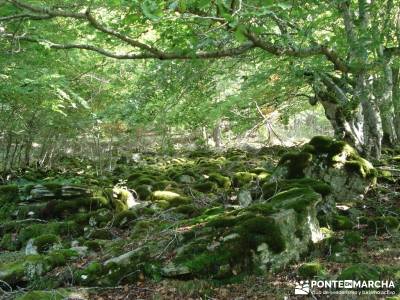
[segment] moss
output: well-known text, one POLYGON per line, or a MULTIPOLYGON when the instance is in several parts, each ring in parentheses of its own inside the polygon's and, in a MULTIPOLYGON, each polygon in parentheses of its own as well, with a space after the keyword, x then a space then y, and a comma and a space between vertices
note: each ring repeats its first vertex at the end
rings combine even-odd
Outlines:
POLYGON ((298 272, 299 276, 306 279, 310 279, 317 276, 321 276, 325 274, 325 271, 323 266, 318 262, 309 262, 311 263, 306 263, 299 267, 298 272))
POLYGON ((153 185, 155 184, 155 180, 149 177, 143 177, 141 178, 136 180, 132 183, 134 186, 143 185, 153 185))
POLYGON ((15 300, 62 300, 68 298, 69 293, 64 290, 54 290, 52 291, 30 291, 22 295, 17 297, 15 300))
POLYGON ((140 220, 142 221, 137 221, 132 230, 131 235, 132 238, 137 238, 143 234, 144 233, 146 233, 153 229, 155 225, 153 222, 144 220, 140 220))
POLYGON ((264 242, 276 253, 280 253, 285 249, 286 245, 285 241, 279 227, 273 218, 265 217, 261 216, 257 216, 241 222, 238 226, 237 232, 240 234, 242 241, 242 246, 247 247, 251 249, 256 249, 257 246, 264 242))
POLYGON ((217 228, 233 227, 234 226, 237 224, 238 220, 236 216, 226 216, 224 215, 213 219, 207 223, 207 226, 217 228))
POLYGON ((260 183, 263 183, 267 181, 270 177, 271 176, 270 173, 266 172, 263 172, 259 174, 258 173, 257 178, 260 183))
POLYGON ((213 182, 217 183, 219 187, 226 189, 229 189, 231 186, 231 181, 229 177, 221 175, 222 174, 216 173, 210 173, 208 179, 213 182))
POLYGON ((282 191, 288 190, 292 188, 305 188, 307 187, 324 196, 328 195, 331 191, 330 185, 323 182, 305 177, 307 178, 301 178, 282 180, 276 182, 268 183, 263 184, 262 189, 264 199, 267 199, 279 192, 282 191))
POLYGON ((344 165, 346 170, 350 172, 356 173, 360 175, 364 178, 371 177, 375 177, 377 176, 377 172, 373 167, 371 163, 364 159, 360 157, 357 158, 359 159, 355 160, 346 161, 344 165))
POLYGON ((184 205, 180 205, 175 208, 175 212, 182 214, 189 215, 187 216, 193 217, 199 214, 199 209, 193 205, 189 204, 182 204, 184 205))
POLYGON ((19 190, 17 185, 2 185, 4 186, 0 186, 0 203, 13 202, 15 202, 19 200, 19 190))
POLYGON ((180 198, 182 196, 179 194, 174 192, 168 191, 156 191, 151 194, 151 199, 154 200, 162 200, 169 201, 180 198))
POLYGON ((82 234, 83 230, 80 226, 73 222, 52 222, 44 224, 33 224, 25 227, 21 229, 18 235, 18 242, 23 244, 27 242, 29 239, 37 237, 44 234, 53 234, 61 236, 68 236, 66 235, 76 236, 82 234))
POLYGON ((318 153, 327 153, 330 151, 333 141, 334 140, 330 137, 326 136, 316 136, 312 138, 308 144, 314 147, 312 148, 318 153))
POLYGON ((278 164, 278 165, 282 166, 286 166, 288 171, 287 176, 288 179, 296 178, 300 178, 305 176, 304 171, 304 169, 308 166, 311 161, 313 156, 310 153, 306 152, 291 152, 284 154, 281 158, 278 164))
POLYGON ((101 244, 97 241, 94 240, 84 241, 84 246, 88 247, 89 250, 95 251, 95 252, 103 250, 102 249, 102 248, 101 244))
POLYGON ((6 250, 10 251, 14 251, 17 250, 17 245, 16 241, 13 237, 13 234, 9 233, 7 233, 3 235, 3 236, 0 243, 0 248, 6 250))
POLYGON ((368 228, 373 231, 376 232, 380 233, 384 233, 388 231, 395 230, 399 229, 400 222, 399 222, 398 218, 391 216, 382 216, 380 217, 375 217, 368 220, 368 228))
POLYGON ((133 196, 127 189, 116 187, 112 189, 108 188, 103 191, 104 196, 111 202, 114 209, 118 212, 123 211, 129 209, 128 204, 129 202, 133 200, 133 196))
POLYGON ((140 200, 147 200, 150 195, 151 195, 152 191, 152 186, 150 185, 140 185, 135 188, 136 193, 137 193, 140 200))
POLYGON ((236 187, 242 187, 248 184, 257 179, 257 174, 248 172, 239 172, 235 173, 232 179, 233 185, 236 187))
POLYGON ((50 183, 44 183, 43 185, 44 187, 55 195, 55 197, 61 197, 62 195, 62 184, 57 183, 53 183, 49 182, 50 183))
POLYGON ((152 193, 151 197, 152 201, 157 202, 158 206, 164 209, 170 208, 171 207, 175 207, 183 204, 187 204, 191 202, 191 199, 187 197, 182 196, 179 194, 174 192, 168 191, 156 191, 152 193))
POLYGON ((288 209, 293 208, 296 212, 300 213, 312 205, 314 205, 321 200, 321 196, 309 188, 293 188, 286 191, 278 193, 269 200, 270 205, 277 208, 281 208, 288 209))
POLYGON ((123 211, 116 214, 114 224, 117 227, 124 228, 128 228, 137 217, 137 213, 135 211, 129 210, 125 210, 127 211, 123 211))
POLYGON ((50 250, 53 245, 56 244, 60 243, 60 238, 57 236, 53 234, 44 234, 39 236, 34 239, 33 245, 37 247, 37 251, 40 253, 46 252, 46 251, 50 250))
POLYGON ((353 228, 353 222, 348 217, 339 215, 335 215, 332 219, 332 228, 335 230, 349 230, 353 228))
POLYGON ((381 268, 372 265, 361 263, 362 264, 357 264, 349 267, 343 270, 339 276, 338 279, 343 280, 358 280, 363 281, 363 280, 367 281, 371 280, 375 281, 380 279, 381 268))
POLYGON ((252 169, 251 172, 256 174, 259 175, 263 173, 268 173, 268 172, 265 168, 259 167, 252 169))
POLYGON ((15 211, 18 211, 18 207, 16 203, 10 202, 6 203, 2 203, 0 200, 0 220, 4 221, 3 222, 12 218, 15 211))
POLYGON ((361 246, 362 242, 362 238, 361 234, 355 231, 348 231, 346 232, 345 232, 343 240, 346 245, 352 247, 357 247, 361 246))
POLYGON ((146 172, 142 171, 135 171, 137 172, 133 172, 127 177, 128 181, 133 181, 143 176, 146 176, 147 175, 146 172))
POLYGON ((193 186, 193 188, 200 192, 204 193, 208 193, 215 192, 218 188, 217 184, 213 182, 205 181, 207 182, 203 182, 195 183, 193 186))
POLYGON ((231 257, 229 252, 224 252, 226 253, 221 252, 211 253, 206 252, 200 254, 196 256, 191 260, 187 261, 185 264, 190 270, 190 271, 194 273, 207 274, 214 274, 218 272, 220 266, 228 263, 231 257))
POLYGON ((109 240, 113 239, 113 235, 109 230, 105 229, 98 228, 93 230, 88 234, 88 237, 92 239, 109 240))
POLYGON ((99 262, 95 261, 92 261, 86 268, 82 270, 76 270, 74 273, 74 278, 77 283, 87 286, 94 285, 98 284, 99 278, 103 275, 105 271, 105 267, 99 262))

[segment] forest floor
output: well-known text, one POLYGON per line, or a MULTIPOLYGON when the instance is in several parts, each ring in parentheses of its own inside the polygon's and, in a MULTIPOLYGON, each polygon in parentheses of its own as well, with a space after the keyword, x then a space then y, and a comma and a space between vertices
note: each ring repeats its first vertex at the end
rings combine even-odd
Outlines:
MULTIPOLYGON (((0 299, 186 299, 328 299, 362 299, 343 296, 294 296, 294 286, 297 281, 315 278, 324 280, 341 278, 346 272, 373 279, 390 279, 396 282, 395 294, 399 296, 400 280, 400 237, 399 230, 400 208, 400 157, 389 151, 379 164, 378 183, 362 200, 349 199, 336 204, 336 214, 328 221, 320 215, 320 223, 329 233, 324 241, 309 247, 299 260, 286 265, 278 271, 265 273, 229 270, 229 276, 212 275, 214 261, 206 262, 198 266, 198 277, 176 269, 176 276, 160 271, 162 265, 180 255, 179 249, 196 229, 203 226, 209 216, 236 209, 249 199, 255 199, 264 182, 273 171, 282 154, 291 149, 272 147, 248 152, 234 149, 224 153, 201 151, 171 156, 143 154, 133 160, 121 160, 112 174, 97 175, 90 163, 76 159, 66 159, 63 166, 53 170, 39 170, 29 169, 13 173, 8 182, 0 187, 0 299), (134 209, 125 210, 128 202, 134 200, 130 193, 140 202, 134 209), (134 251, 135 255, 126 260, 123 255, 134 251), (164 195, 155 191, 168 191, 164 195)), ((365 296, 363 299, 384 299, 384 296, 365 296)))

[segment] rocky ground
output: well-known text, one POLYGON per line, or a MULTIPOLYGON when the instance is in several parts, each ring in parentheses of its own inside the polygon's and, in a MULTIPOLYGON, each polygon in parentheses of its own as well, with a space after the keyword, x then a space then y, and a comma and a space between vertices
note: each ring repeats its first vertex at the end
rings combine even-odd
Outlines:
POLYGON ((65 160, 64 166, 54 170, 40 170, 28 169, 11 174, 0 188, 0 299, 282 299, 293 296, 295 282, 314 278, 325 279, 396 280, 395 294, 400 292, 400 236, 399 232, 400 196, 400 156, 394 150, 387 150, 382 160, 373 167, 347 145, 323 138, 316 138, 298 150, 277 147, 251 151, 232 150, 222 153, 199 151, 169 157, 150 153, 138 155, 133 159, 121 159, 112 174, 96 176, 90 163, 73 159, 65 160))

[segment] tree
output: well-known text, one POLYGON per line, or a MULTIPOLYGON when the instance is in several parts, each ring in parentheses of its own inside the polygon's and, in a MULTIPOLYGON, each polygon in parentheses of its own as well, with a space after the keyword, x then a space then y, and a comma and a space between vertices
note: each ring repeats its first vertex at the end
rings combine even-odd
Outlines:
POLYGON ((311 104, 321 103, 334 129, 336 137, 348 141, 366 155, 379 158, 382 139, 390 143, 398 142, 400 135, 400 103, 399 80, 400 30, 399 1, 395 0, 344 0, 326 1, 306 0, 293 2, 289 1, 193 0, 167 1, 90 1, 47 1, 43 4, 13 0, 7 0, 2 3, 4 14, 0 19, 3 27, 1 37, 13 43, 26 42, 38 43, 49 49, 82 49, 117 59, 154 59, 163 60, 182 59, 221 59, 252 54, 266 58, 270 56, 287 57, 297 64, 297 78, 301 78, 312 87, 313 95, 307 95, 311 104))

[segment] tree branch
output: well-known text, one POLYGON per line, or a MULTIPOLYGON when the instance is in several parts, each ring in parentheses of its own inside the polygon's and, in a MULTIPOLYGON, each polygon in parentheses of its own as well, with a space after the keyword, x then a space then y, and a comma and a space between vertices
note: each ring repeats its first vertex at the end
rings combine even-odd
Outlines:
POLYGON ((327 59, 333 63, 336 69, 341 71, 345 73, 351 71, 349 67, 340 58, 334 51, 324 46, 316 45, 311 47, 303 48, 284 48, 273 44, 268 42, 262 41, 253 34, 251 33, 246 33, 246 36, 253 42, 255 46, 260 48, 270 53, 278 56, 285 55, 296 57, 309 57, 317 55, 324 55, 327 59))
POLYGON ((134 60, 141 59, 158 59, 169 60, 176 59, 180 60, 195 59, 208 59, 230 57, 238 56, 254 48, 253 44, 249 42, 245 43, 238 47, 224 49, 216 51, 204 52, 206 51, 197 51, 199 52, 185 54, 172 52, 164 52, 161 58, 158 54, 148 53, 138 53, 134 54, 126 53, 120 54, 89 44, 60 44, 45 40, 43 40, 24 35, 18 36, 8 33, 2 33, 0 36, 8 39, 32 42, 45 45, 53 49, 78 49, 92 51, 111 58, 120 59, 130 59, 134 60))
POLYGON ((0 17, 0 22, 3 21, 8 21, 17 19, 24 19, 39 20, 50 19, 54 17, 47 15, 43 15, 25 14, 16 14, 18 15, 13 15, 4 17, 0 17))

